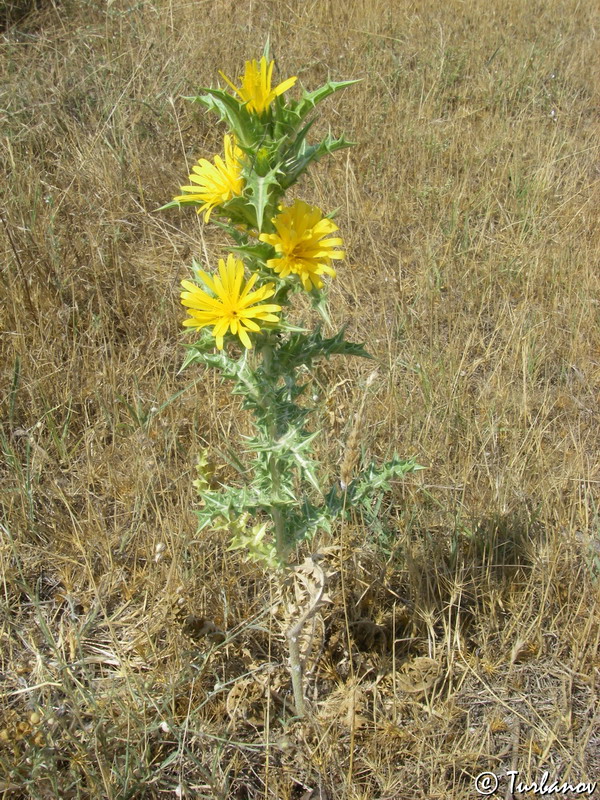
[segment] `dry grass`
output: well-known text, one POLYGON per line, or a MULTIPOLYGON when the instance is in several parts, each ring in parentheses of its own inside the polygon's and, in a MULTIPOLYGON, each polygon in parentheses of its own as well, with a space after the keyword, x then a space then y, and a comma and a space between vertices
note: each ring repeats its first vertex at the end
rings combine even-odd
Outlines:
MULTIPOLYGON (((1 640, 0 787, 5 798, 133 798, 183 795, 198 798, 472 798, 478 771, 518 769, 524 781, 546 770, 563 780, 592 780, 600 775, 598 535, 600 341, 598 96, 600 20, 591 3, 551 0, 544 3, 361 0, 282 3, 266 0, 114 0, 45 3, 2 35, 2 290, 1 640), (223 250, 218 234, 189 213, 154 211, 173 195, 195 157, 216 152, 222 131, 181 98, 259 53, 269 31, 281 75, 297 74, 308 88, 329 77, 364 81, 329 102, 320 126, 346 132, 359 146, 320 165, 300 187, 304 198, 329 208, 336 202, 349 256, 331 293, 333 315, 376 354, 380 372, 369 392, 362 441, 365 458, 413 454, 428 468, 385 499, 378 530, 366 530, 359 519, 329 542, 333 603, 319 622, 309 683, 315 718, 301 725, 290 716, 281 620, 269 580, 227 552, 220 532, 195 539, 192 482, 197 454, 207 446, 223 474, 248 422, 211 373, 177 373, 182 357, 177 285, 192 254, 213 258, 223 250)), ((334 361, 320 368, 323 436, 320 455, 331 476, 338 470, 354 409, 372 364, 334 361)))

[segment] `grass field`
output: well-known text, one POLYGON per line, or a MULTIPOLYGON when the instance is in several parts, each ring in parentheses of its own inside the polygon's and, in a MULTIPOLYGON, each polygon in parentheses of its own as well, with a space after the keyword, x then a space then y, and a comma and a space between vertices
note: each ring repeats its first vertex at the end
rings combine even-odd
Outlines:
MULTIPOLYGON (((510 797, 508 769, 529 783, 542 775, 573 783, 600 779, 599 645, 600 503, 600 292, 599 13, 591 2, 492 0, 309 0, 287 3, 270 0, 66 0, 44 3, 19 20, 29 3, 0 3, 6 25, 1 37, 0 166, 2 172, 0 562, 0 789, 2 798, 277 798, 295 800, 473 799, 475 776, 486 770, 499 774, 498 796, 510 797), (218 69, 237 77, 246 59, 260 56, 268 34, 281 78, 294 74, 309 89, 329 78, 363 80, 325 102, 317 131, 345 132, 358 145, 320 162, 296 193, 336 215, 349 254, 329 292, 333 322, 369 348, 379 364, 360 441, 364 459, 383 459, 395 450, 427 467, 386 496, 376 530, 357 518, 324 543, 337 581, 315 627, 307 680, 310 716, 296 721, 290 709, 282 620, 269 576, 229 551, 223 532, 195 533, 195 461, 206 447, 224 480, 249 424, 228 387, 198 368, 177 374, 184 355, 178 288, 193 256, 212 265, 224 253, 221 235, 190 210, 155 211, 177 193, 195 159, 220 151, 224 129, 184 97, 218 82, 218 69), (204 635, 213 625, 227 634, 224 642, 204 635)), ((335 475, 372 362, 334 359, 318 367, 320 458, 327 477, 335 475)))

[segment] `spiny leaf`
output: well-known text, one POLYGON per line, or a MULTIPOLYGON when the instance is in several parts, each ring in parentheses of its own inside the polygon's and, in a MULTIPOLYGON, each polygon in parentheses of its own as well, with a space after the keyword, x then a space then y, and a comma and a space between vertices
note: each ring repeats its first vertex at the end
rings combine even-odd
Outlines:
POLYGON ((172 200, 164 205, 157 209, 157 211, 161 211, 176 207, 181 207, 182 203, 178 201, 172 200))
POLYGON ((312 92, 305 92, 301 100, 292 108, 301 121, 317 104, 321 102, 329 96, 338 91, 361 81, 360 80, 352 80, 337 82, 329 81, 325 84, 312 92))
POLYGON ((425 468, 417 463, 414 459, 401 459, 395 454, 391 460, 380 466, 373 463, 353 480, 348 489, 348 495, 352 502, 360 503, 378 491, 383 492, 391 490, 391 480, 408 474, 425 468))
POLYGON ((372 358, 362 344, 345 341, 345 326, 334 336, 326 339, 322 336, 319 328, 308 335, 300 334, 294 334, 278 348, 278 356, 282 372, 305 365, 309 367, 314 359, 321 356, 328 357, 335 354, 350 355, 368 358, 372 358))
MULTIPOLYGON (((271 204, 271 195, 275 193, 280 187, 277 179, 278 169, 273 169, 263 176, 258 175, 255 171, 246 176, 246 188, 249 195, 248 202, 253 206, 256 216, 256 225, 259 231, 262 230, 265 209, 271 204)), ((270 213, 274 213, 274 208, 272 208, 270 213)))
POLYGON ((329 133, 321 142, 315 145, 308 145, 304 142, 294 142, 294 146, 289 149, 284 157, 281 182, 283 188, 287 188, 297 181, 300 175, 304 173, 311 163, 317 161, 325 155, 333 153, 338 150, 355 145, 343 136, 336 140, 329 133))
POLYGON ((220 119, 227 122, 237 141, 242 147, 251 148, 260 138, 262 134, 262 126, 258 123, 258 119, 246 110, 245 104, 241 103, 234 97, 223 90, 207 88, 202 90, 208 94, 184 98, 203 105, 208 109, 219 113, 220 119))

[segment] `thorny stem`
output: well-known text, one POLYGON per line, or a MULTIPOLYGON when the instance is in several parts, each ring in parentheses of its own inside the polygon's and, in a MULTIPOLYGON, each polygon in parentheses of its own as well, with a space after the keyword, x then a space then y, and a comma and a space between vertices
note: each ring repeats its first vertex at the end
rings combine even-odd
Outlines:
POLYGON ((290 667, 295 706, 298 717, 303 717, 306 711, 303 684, 303 667, 300 652, 299 639, 305 624, 313 617, 321 603, 325 588, 325 573, 313 558, 314 569, 320 580, 319 590, 313 602, 299 619, 287 632, 288 646, 290 658, 290 667))
MULTIPOLYGON (((299 639, 304 626, 315 614, 321 602, 325 587, 325 575, 322 569, 314 562, 316 572, 320 580, 320 586, 314 602, 308 607, 304 613, 288 631, 287 635, 291 677, 296 713, 298 717, 303 717, 306 712, 303 684, 303 666, 300 651, 299 639)), ((273 503, 271 510, 275 531, 277 553, 281 561, 285 563, 287 554, 285 530, 285 520, 281 509, 277 505, 280 489, 280 480, 278 459, 271 455, 270 462, 270 471, 273 503)), ((267 378, 272 379, 272 370, 273 348, 271 344, 267 344, 262 348, 263 366, 267 378)), ((269 411, 268 431, 271 441, 275 441, 277 430, 275 410, 271 404, 269 411)))
MULTIPOLYGON (((271 510, 275 529, 275 538, 277 554, 281 561, 285 562, 286 549, 285 538, 285 521, 281 510, 276 504, 279 498, 280 486, 279 465, 277 459, 271 454, 269 461, 269 467, 271 479, 273 503, 271 510)), ((266 375, 271 379, 271 373, 273 350, 272 345, 268 344, 262 348, 263 364, 266 375)), ((276 429, 276 422, 273 408, 271 404, 269 411, 269 421, 268 428, 271 441, 275 441, 276 429)))

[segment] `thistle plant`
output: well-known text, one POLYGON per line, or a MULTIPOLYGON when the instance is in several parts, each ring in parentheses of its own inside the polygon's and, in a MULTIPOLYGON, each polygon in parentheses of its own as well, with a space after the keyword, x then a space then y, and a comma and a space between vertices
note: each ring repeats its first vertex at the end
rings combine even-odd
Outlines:
MULTIPOLYGON (((314 91, 303 90, 295 101, 288 94, 298 80, 292 76, 272 89, 273 63, 266 48, 261 60, 248 61, 239 86, 222 74, 228 89, 209 88, 191 99, 217 115, 226 128, 223 156, 199 160, 178 196, 163 208, 190 205, 221 229, 232 244, 216 270, 192 262, 194 281, 183 280, 181 300, 189 315, 182 325, 199 331, 199 338, 188 347, 182 369, 198 364, 218 371, 242 400, 242 407, 252 415, 253 435, 244 440, 246 462, 242 485, 219 486, 200 464, 195 485, 200 497, 199 530, 226 529, 231 537, 230 550, 242 550, 247 558, 283 577, 292 572, 300 544, 311 541, 318 531, 333 534, 335 521, 358 509, 369 519, 374 513, 377 494, 390 489, 392 480, 420 468, 412 459, 403 460, 396 456, 382 466, 372 465, 354 475, 347 474, 326 486, 325 469, 312 458, 313 443, 319 432, 310 428, 309 417, 314 409, 303 400, 310 385, 311 369, 318 360, 336 355, 370 358, 363 344, 346 341, 343 329, 328 336, 323 333, 322 321, 328 324, 326 282, 336 277, 334 263, 346 257, 336 223, 319 208, 301 200, 286 201, 285 194, 318 159, 351 145, 343 136, 335 138, 330 134, 312 144, 309 139, 318 104, 356 81, 328 82, 314 91), (293 317, 295 296, 306 293, 322 320, 308 329, 293 317)), ((325 573, 313 562, 320 585, 287 634, 295 709, 300 716, 305 710, 299 637, 304 623, 315 613, 325 593, 325 573)))

